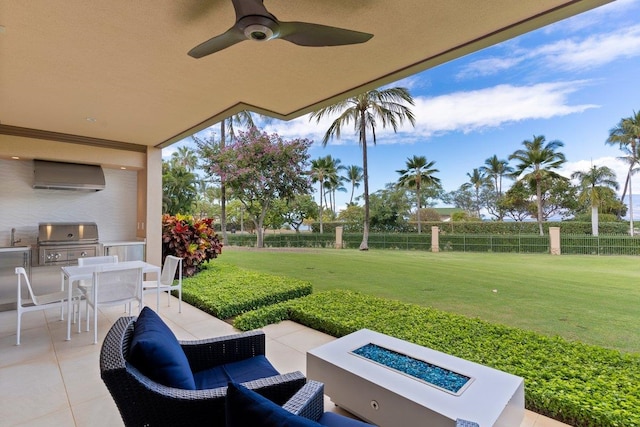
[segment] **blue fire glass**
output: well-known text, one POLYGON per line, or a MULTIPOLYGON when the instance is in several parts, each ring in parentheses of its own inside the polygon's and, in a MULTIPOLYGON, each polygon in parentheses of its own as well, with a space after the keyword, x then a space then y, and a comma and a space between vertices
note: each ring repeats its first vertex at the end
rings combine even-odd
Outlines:
POLYGON ((352 351, 353 353, 367 359, 407 375, 423 381, 427 383, 455 394, 459 392, 471 378, 441 367, 377 345, 370 343, 352 351))

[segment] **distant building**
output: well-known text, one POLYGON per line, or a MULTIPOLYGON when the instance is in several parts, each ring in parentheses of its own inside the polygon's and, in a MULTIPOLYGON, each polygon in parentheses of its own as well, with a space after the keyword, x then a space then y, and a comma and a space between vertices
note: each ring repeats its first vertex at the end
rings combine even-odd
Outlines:
POLYGON ((462 209, 458 208, 433 208, 440 216, 440 220, 444 222, 448 222, 451 221, 451 218, 454 213, 462 213, 466 212, 462 209))

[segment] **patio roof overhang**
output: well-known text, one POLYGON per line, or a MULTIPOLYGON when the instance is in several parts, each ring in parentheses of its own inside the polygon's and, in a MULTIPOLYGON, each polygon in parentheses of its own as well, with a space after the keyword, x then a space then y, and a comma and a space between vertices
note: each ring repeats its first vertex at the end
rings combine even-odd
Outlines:
POLYGON ((135 151, 167 146, 240 111, 249 110, 280 119, 291 119, 355 94, 385 85, 442 63, 603 4, 609 0, 543 0, 529 1, 495 0, 488 2, 456 0, 364 0, 264 2, 268 10, 281 20, 313 22, 375 34, 364 44, 321 48, 301 47, 279 39, 263 43, 243 42, 199 60, 186 55, 196 45, 227 30, 236 21, 231 0, 116 0, 99 4, 81 0, 43 1, 7 0, 0 4, 0 134, 77 143, 135 151))

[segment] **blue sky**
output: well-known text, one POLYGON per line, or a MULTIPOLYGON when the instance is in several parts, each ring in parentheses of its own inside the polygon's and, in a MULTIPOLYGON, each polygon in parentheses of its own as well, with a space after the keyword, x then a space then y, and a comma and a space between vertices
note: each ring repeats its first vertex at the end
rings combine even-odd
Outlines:
MULTIPOLYGON (((436 67, 390 85, 406 87, 415 99, 416 127, 405 126, 395 134, 390 130, 378 129, 376 146, 369 146, 368 155, 371 193, 398 179, 397 169, 404 169, 407 158, 415 155, 426 156, 441 171, 437 175, 446 191, 456 190, 468 180, 467 174, 494 154, 503 160, 520 147, 523 141, 539 135, 565 143, 563 149, 568 161, 561 172, 567 176, 577 170, 588 170, 591 164, 610 167, 616 172, 622 188, 627 166, 615 158, 621 155, 619 148, 605 145, 609 130, 623 118, 640 109, 640 0, 618 0, 612 3, 436 67)), ((274 132, 285 138, 307 138, 316 142, 310 151, 312 159, 329 154, 341 160, 343 165, 362 165, 362 156, 356 135, 344 128, 341 138, 322 148, 321 141, 332 120, 317 123, 305 116, 288 122, 275 121, 261 126, 269 133, 274 132)), ((348 192, 337 194, 338 206, 345 205, 350 196, 348 192)), ((180 142, 164 150, 163 155, 168 156, 178 147, 189 142, 180 142)), ((640 193, 640 174, 633 181, 634 193, 640 193)), ((210 130, 216 133, 219 127, 215 126, 210 130)), ((355 194, 361 194, 362 185, 355 194)))

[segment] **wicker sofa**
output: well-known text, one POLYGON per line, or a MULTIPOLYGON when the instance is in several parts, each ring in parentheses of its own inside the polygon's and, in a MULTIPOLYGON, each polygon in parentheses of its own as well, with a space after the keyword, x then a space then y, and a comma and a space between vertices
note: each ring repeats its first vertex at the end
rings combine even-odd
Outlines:
MULTIPOLYGON (((100 368, 101 376, 116 404, 126 426, 225 426, 225 399, 227 387, 199 390, 186 390, 164 386, 145 376, 128 361, 129 351, 136 317, 122 317, 115 322, 105 337, 100 354, 100 368)), ((265 336, 260 330, 245 333, 196 341, 184 341, 180 342, 193 372, 201 371, 216 365, 232 363, 247 358, 265 354, 265 336)), ((303 388, 307 380, 301 372, 295 372, 258 379, 243 383, 247 387, 272 401, 304 416, 313 419, 322 408, 322 393, 314 389, 322 385, 313 385, 303 388), (300 401, 294 395, 299 392, 300 401)))

